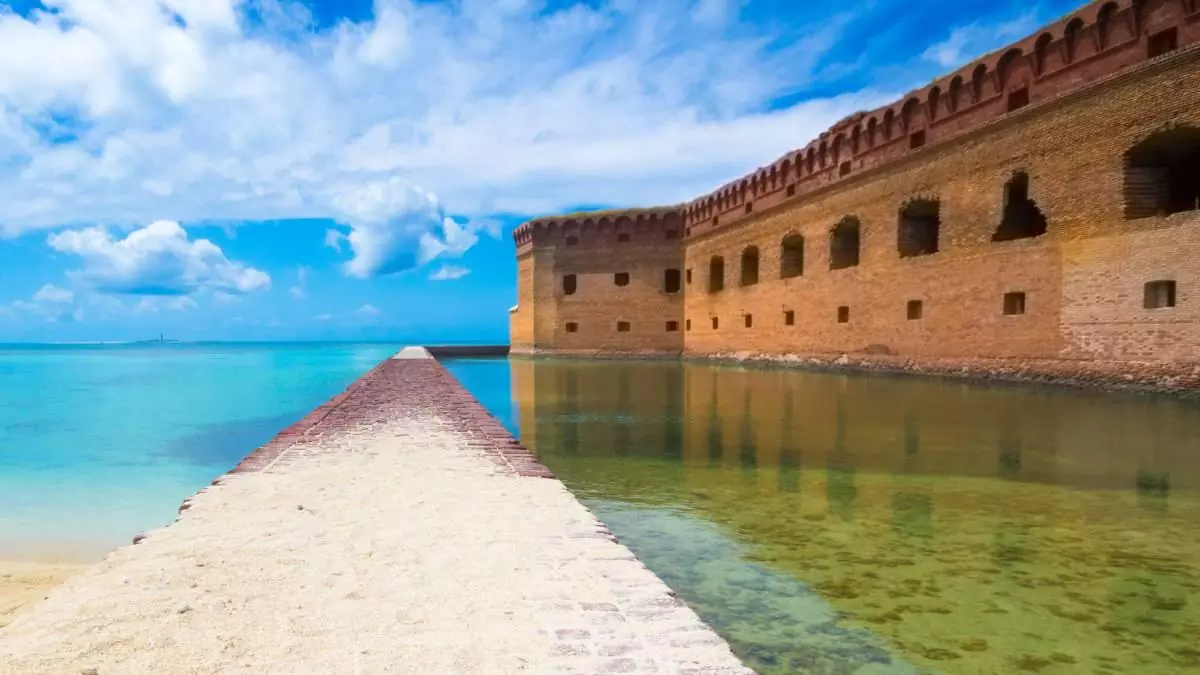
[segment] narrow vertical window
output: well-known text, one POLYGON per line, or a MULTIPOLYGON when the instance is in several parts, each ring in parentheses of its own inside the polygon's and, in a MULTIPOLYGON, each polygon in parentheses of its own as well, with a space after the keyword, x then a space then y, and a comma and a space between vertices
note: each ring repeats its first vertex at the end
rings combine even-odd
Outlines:
POLYGON ((918 320, 922 318, 923 314, 923 302, 920 300, 912 300, 907 303, 906 310, 906 315, 908 320, 918 320))
POLYGON ((681 289, 681 275, 679 269, 668 269, 664 271, 664 292, 669 293, 678 293, 681 289))
POLYGON ((850 315, 850 308, 847 306, 839 306, 837 309, 837 323, 848 323, 850 315))
POLYGON ((746 328, 753 328, 753 316, 750 314, 744 314, 744 324, 746 328))
POLYGON ((563 295, 572 295, 576 293, 577 287, 577 278, 575 274, 563 275, 562 281, 563 295))
POLYGON ((788 310, 784 312, 784 321, 785 325, 791 326, 795 324, 795 312, 792 310, 788 310))
POLYGON ((719 321, 718 317, 712 317, 711 320, 711 325, 713 330, 717 330, 719 327, 719 321))

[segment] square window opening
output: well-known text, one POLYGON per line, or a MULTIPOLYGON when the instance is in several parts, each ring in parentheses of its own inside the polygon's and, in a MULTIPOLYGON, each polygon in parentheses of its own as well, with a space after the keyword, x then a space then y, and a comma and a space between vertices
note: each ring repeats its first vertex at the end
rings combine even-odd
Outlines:
POLYGON ((1014 91, 1009 94, 1008 99, 1007 108, 1008 112, 1012 112, 1028 105, 1030 101, 1029 96, 1029 91, 1027 87, 1023 87, 1014 91))
POLYGON ((794 184, 787 186, 785 193, 787 197, 792 197, 795 195, 796 187, 794 184))
POLYGON ((1149 38, 1147 45, 1148 57, 1153 58, 1167 54, 1174 51, 1178 48, 1178 37, 1177 29, 1173 27, 1155 34, 1149 38))
POLYGON ((578 332, 578 324, 575 322, 566 322, 565 328, 567 333, 574 333, 578 332))
POLYGON ((923 314, 923 302, 920 300, 912 300, 907 303, 906 310, 906 315, 908 320, 918 320, 922 318, 923 314))
POLYGON ((837 310, 837 323, 848 323, 850 315, 850 308, 847 306, 839 306, 837 310))
POLYGON ((914 133, 910 137, 910 149, 916 149, 922 147, 926 141, 926 133, 923 129, 914 133))
POLYGON ((1025 314, 1026 308, 1026 294, 1023 292, 1010 292, 1003 295, 1003 314, 1011 316, 1025 314))
POLYGON ((679 326, 677 321, 667 321, 666 324, 666 332, 678 332, 679 326))
POLYGON ((626 272, 619 272, 614 274, 614 285, 623 287, 628 285, 630 280, 630 275, 626 272))
POLYGON ((1144 287, 1144 307, 1147 309, 1159 309, 1172 308, 1176 306, 1176 282, 1173 280, 1159 280, 1146 283, 1144 287))
POLYGON ((617 332, 629 332, 631 328, 630 323, 625 321, 621 321, 617 323, 617 332))

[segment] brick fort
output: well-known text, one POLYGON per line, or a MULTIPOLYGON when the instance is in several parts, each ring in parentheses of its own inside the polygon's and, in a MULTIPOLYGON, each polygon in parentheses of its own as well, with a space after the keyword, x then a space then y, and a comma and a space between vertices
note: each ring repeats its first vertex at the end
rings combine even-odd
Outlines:
POLYGON ((518 261, 518 305, 509 312, 513 353, 672 355, 779 359, 824 365, 1189 389, 1200 387, 1200 28, 1200 0, 1119 0, 1093 2, 1020 41, 976 60, 883 108, 850 115, 801 148, 688 203, 666 207, 581 213, 530 220, 514 230, 518 261))

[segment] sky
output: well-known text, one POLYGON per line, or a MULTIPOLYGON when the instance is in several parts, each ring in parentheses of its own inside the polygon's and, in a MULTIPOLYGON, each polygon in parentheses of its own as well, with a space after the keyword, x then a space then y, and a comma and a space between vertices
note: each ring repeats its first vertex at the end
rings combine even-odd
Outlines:
POLYGON ((434 342, 506 342, 508 309, 516 302, 513 227, 531 217, 578 209, 648 206, 687 201, 800 146, 849 113, 882 105, 985 52, 1021 38, 1081 3, 1061 0, 863 0, 853 3, 818 0, 455 0, 0 0, 0 342, 134 340, 160 336, 183 340, 386 340, 434 342))

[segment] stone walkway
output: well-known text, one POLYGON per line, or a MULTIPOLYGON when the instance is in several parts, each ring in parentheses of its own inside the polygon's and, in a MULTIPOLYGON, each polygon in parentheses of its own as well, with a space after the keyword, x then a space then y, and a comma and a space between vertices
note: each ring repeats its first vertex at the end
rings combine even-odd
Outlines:
POLYGON ((438 363, 419 354, 388 361, 249 458, 235 471, 187 502, 178 522, 110 555, 102 564, 74 578, 0 632, 0 659, 4 673, 381 673, 748 673, 721 638, 711 631, 491 418, 438 363))

